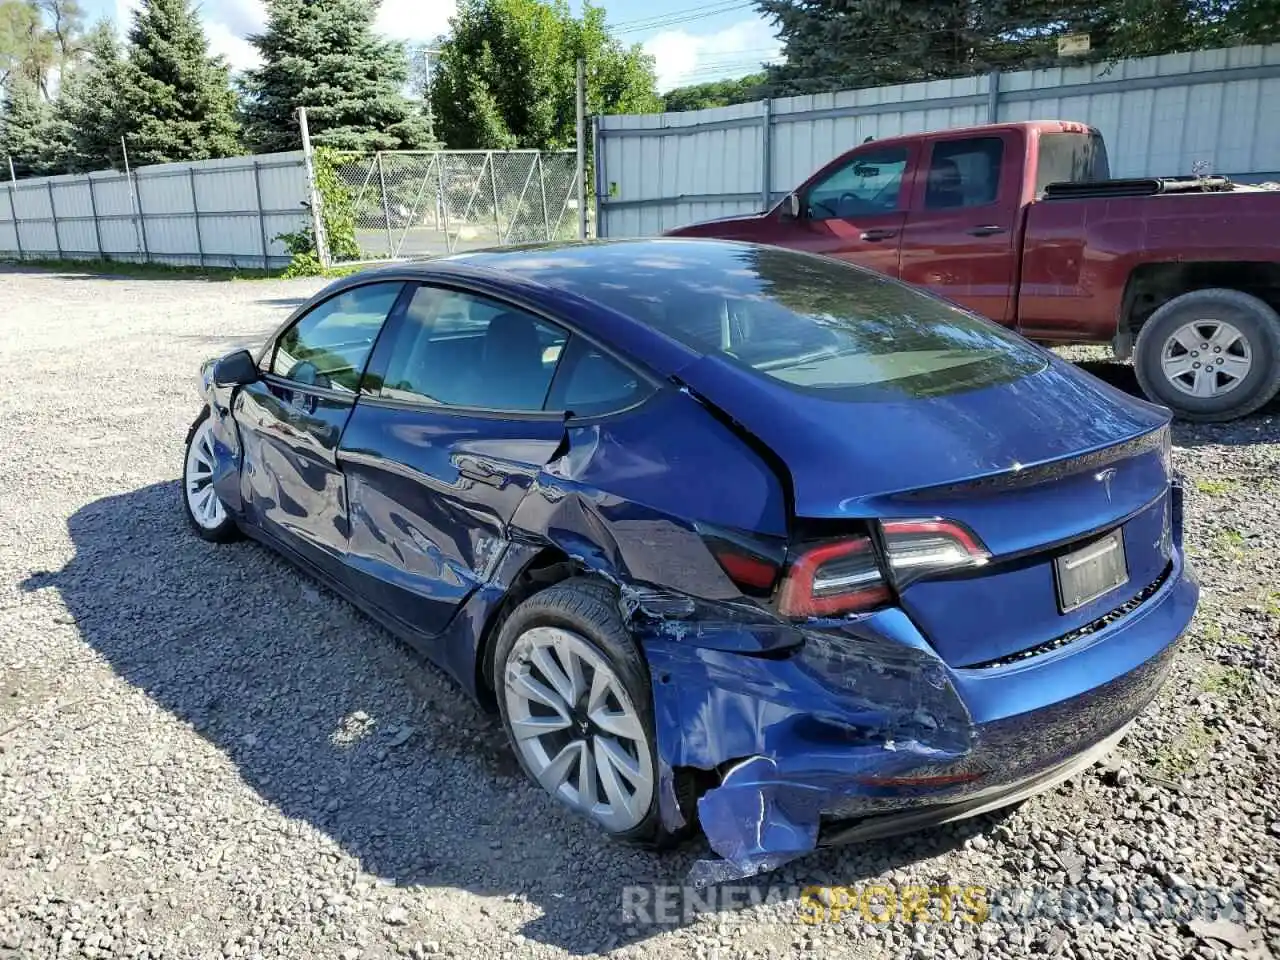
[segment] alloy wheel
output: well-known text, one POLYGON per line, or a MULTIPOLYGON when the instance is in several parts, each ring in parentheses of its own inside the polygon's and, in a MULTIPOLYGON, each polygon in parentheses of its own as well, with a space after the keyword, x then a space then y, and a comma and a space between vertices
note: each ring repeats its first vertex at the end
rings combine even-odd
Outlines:
POLYGON ((1168 382, 1182 393, 1199 398, 1213 398, 1229 393, 1240 385, 1252 370, 1253 360, 1250 344, 1238 328, 1224 320, 1200 319, 1183 324, 1166 339, 1161 352, 1161 369, 1168 382))
POLYGON ((533 777, 549 792, 617 834, 634 828, 647 817, 654 793, 654 768, 648 735, 640 715, 623 684, 605 657, 581 636, 564 628, 539 626, 522 633, 513 646, 504 671, 504 694, 507 716, 515 746, 533 777))
POLYGON ((185 466, 184 481, 185 494, 192 517, 203 530, 215 530, 224 522, 226 513, 213 485, 213 471, 216 460, 213 449, 212 419, 206 419, 197 429, 189 444, 185 466))

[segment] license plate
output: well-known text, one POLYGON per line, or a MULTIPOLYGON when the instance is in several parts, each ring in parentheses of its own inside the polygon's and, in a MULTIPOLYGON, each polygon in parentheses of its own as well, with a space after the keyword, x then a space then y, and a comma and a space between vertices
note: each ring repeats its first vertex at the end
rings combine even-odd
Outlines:
POLYGON ((1122 532, 1118 529, 1111 533, 1055 560, 1055 568, 1060 609, 1064 613, 1074 610, 1117 588, 1128 580, 1122 532))

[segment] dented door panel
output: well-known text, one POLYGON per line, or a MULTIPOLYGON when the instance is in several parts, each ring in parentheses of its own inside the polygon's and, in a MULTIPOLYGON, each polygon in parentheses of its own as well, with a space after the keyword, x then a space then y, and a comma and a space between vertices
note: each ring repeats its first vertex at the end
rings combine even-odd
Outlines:
POLYGON ((489 580, 508 540, 507 524, 544 465, 554 455, 565 434, 560 415, 503 418, 458 411, 361 400, 347 427, 338 452, 350 498, 351 532, 346 563, 379 607, 424 633, 439 633, 478 585, 489 580))

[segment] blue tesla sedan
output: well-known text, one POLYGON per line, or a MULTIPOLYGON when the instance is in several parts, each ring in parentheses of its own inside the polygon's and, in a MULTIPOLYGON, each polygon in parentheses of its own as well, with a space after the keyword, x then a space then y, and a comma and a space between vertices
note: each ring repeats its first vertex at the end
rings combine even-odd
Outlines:
POLYGON ((203 407, 187 438, 183 505, 197 535, 214 542, 247 533, 298 563, 444 668, 501 718, 524 771, 548 792, 620 839, 663 845, 700 827, 731 873, 749 874, 822 845, 899 832, 1007 805, 1061 781, 1108 751, 1158 690, 1199 595, 1182 550, 1181 489, 1171 469, 1168 411, 1123 394, 994 324, 900 283, 839 262, 783 249, 704 240, 646 240, 509 249, 379 268, 334 282, 297 310, 256 355, 240 350, 202 368, 203 407))

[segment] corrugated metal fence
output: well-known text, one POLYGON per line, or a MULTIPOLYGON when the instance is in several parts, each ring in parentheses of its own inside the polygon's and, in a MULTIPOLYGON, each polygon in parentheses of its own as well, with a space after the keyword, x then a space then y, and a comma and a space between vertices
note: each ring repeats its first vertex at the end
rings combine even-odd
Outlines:
POLYGON ((0 185, 0 257, 23 259, 98 259, 216 266, 271 268, 288 264, 290 255, 276 237, 309 226, 307 177, 303 154, 298 152, 138 167, 130 176, 114 171, 28 179, 0 185))
POLYGON ((1243 47, 1032 71, 935 81, 788 98, 685 113, 600 117, 594 130, 599 234, 612 237, 650 235, 698 220, 758 211, 772 204, 822 164, 867 139, 991 122, 1045 119, 1081 120, 1100 129, 1107 141, 1114 176, 1191 174, 1193 162, 1208 161, 1212 170, 1247 182, 1280 178, 1280 45, 1243 47))

